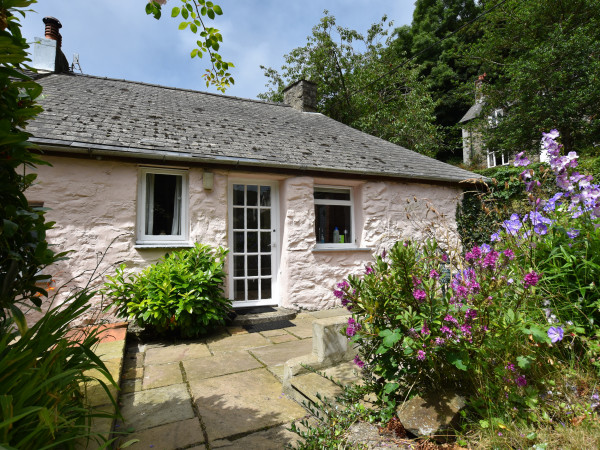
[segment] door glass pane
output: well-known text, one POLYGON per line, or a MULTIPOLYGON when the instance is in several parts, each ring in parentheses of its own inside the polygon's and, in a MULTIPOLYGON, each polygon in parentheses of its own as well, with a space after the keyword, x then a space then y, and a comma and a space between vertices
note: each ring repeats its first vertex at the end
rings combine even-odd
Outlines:
POLYGON ((263 278, 260 280, 261 290, 261 299, 271 299, 272 296, 271 291, 271 278, 263 278))
POLYGON ((258 229, 258 210, 254 208, 249 208, 245 211, 247 211, 247 229, 258 229))
POLYGON ((244 209, 242 208, 233 208, 233 228, 236 229, 244 229, 244 209))
POLYGON ((268 186, 260 186, 260 206, 271 206, 271 198, 270 194, 272 189, 268 186))
POLYGON ((260 252, 263 253, 269 253, 271 249, 271 233, 269 232, 261 232, 260 235, 260 252))
POLYGON ((258 186, 254 186, 248 185, 247 188, 247 201, 246 205, 249 206, 257 206, 258 204, 258 186))
POLYGON ((255 277, 258 276, 258 255, 250 255, 248 256, 247 257, 247 276, 251 277, 255 277))
POLYGON ((247 252, 251 253, 256 252, 258 252, 258 233, 256 232, 247 232, 247 252))
POLYGON ((244 185, 237 185, 237 184, 233 186, 233 205, 242 206, 244 205, 244 185))
POLYGON ((244 270, 244 256, 234 256, 234 277, 242 277, 245 275, 244 270))
POLYGON ((239 253, 243 253, 244 251, 244 232, 234 232, 234 252, 239 253))
POLYGON ((234 300, 245 300, 245 280, 235 280, 234 283, 234 300))
POLYGON ((271 210, 269 209, 261 209, 260 212, 260 228, 263 229, 270 229, 271 227, 271 210))
POLYGON ((248 287, 248 300, 258 300, 259 298, 258 293, 259 295, 258 288, 258 279, 249 279, 248 281, 247 279, 248 287))
POLYGON ((262 255, 260 256, 261 266, 261 275, 263 276, 268 275, 266 276, 271 275, 271 255, 262 255))

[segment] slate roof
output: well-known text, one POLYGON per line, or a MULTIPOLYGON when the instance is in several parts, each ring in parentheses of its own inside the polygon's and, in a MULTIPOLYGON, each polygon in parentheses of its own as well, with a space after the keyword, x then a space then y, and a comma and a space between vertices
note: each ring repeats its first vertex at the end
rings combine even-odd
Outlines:
POLYGON ((40 101, 45 111, 27 126, 33 136, 31 140, 49 149, 56 148, 62 151, 85 152, 160 159, 166 161, 184 160, 201 162, 304 170, 457 182, 479 176, 353 129, 321 114, 301 112, 285 105, 149 84, 84 75, 52 74, 37 80, 43 87, 44 98, 40 101))
POLYGON ((460 119, 459 123, 463 123, 471 120, 479 116, 482 112, 484 106, 484 102, 477 101, 474 105, 473 104, 464 116, 460 119))

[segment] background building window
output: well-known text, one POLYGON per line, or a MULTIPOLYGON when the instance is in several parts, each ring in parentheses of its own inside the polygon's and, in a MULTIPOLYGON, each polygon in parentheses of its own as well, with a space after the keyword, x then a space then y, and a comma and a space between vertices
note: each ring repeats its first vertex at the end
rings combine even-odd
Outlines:
POLYGON ((325 244, 340 245, 344 244, 351 245, 354 243, 353 234, 353 216, 352 211, 353 205, 351 188, 323 187, 315 187, 314 191, 315 213, 315 231, 317 244, 325 244))
POLYGON ((490 168, 503 165, 509 165, 509 159, 507 153, 503 151, 487 151, 487 167, 490 168))

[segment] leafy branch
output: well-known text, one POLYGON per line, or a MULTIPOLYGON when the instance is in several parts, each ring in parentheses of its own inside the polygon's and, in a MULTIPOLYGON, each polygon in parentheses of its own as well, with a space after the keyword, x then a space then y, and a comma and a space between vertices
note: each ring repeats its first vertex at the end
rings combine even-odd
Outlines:
MULTIPOLYGON (((203 76, 206 82, 206 86, 214 85, 218 91, 225 92, 227 88, 235 83, 229 69, 235 65, 231 62, 224 61, 218 52, 223 39, 218 29, 206 26, 205 21, 206 17, 214 21, 216 16, 224 14, 221 7, 210 1, 202 0, 181 0, 183 7, 173 7, 171 11, 171 17, 176 18, 181 16, 183 20, 179 25, 180 30, 188 29, 202 39, 196 41, 197 47, 191 51, 191 58, 202 58, 205 53, 210 57, 211 66, 203 76)), ((166 0, 152 0, 146 6, 146 13, 158 20, 162 16, 161 5, 166 3, 166 0)))

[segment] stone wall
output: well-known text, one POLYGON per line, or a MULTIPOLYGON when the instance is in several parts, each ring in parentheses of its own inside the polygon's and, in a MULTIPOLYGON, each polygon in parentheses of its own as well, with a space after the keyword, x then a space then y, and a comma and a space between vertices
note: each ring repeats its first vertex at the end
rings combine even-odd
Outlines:
MULTIPOLYGON (((445 215, 446 227, 454 229, 454 212, 460 192, 457 188, 433 186, 421 183, 400 183, 353 180, 339 180, 221 171, 215 171, 213 190, 205 190, 202 185, 203 169, 189 168, 189 197, 190 241, 228 247, 228 181, 231 177, 279 182, 279 251, 278 292, 280 305, 293 308, 320 309, 339 305, 332 293, 335 284, 351 273, 360 273, 373 258, 372 254, 390 247, 397 239, 422 237, 426 226, 437 217, 426 207, 429 203, 441 214, 445 215), (314 207, 313 192, 314 184, 333 184, 353 187, 355 231, 358 250, 315 250, 314 207)), ((86 284, 95 270, 92 287, 102 286, 104 274, 112 274, 117 264, 124 263, 132 269, 140 269, 153 262, 171 249, 136 249, 136 208, 139 164, 90 159, 47 156, 52 167, 42 166, 38 167, 38 183, 27 191, 31 201, 43 201, 48 208, 47 219, 58 224, 48 232, 48 239, 58 251, 73 250, 68 261, 62 261, 47 270, 54 278, 56 288, 65 285, 56 299, 61 302, 70 290, 86 284)))

